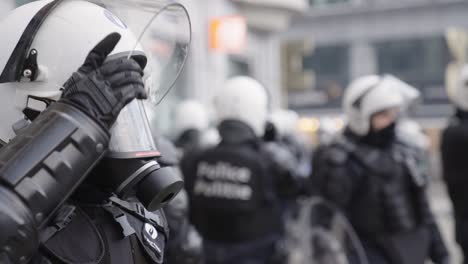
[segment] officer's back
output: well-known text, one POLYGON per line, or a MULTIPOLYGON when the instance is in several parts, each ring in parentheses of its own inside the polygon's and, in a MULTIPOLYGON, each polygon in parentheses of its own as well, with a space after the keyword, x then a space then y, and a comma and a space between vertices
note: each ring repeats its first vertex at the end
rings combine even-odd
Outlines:
POLYGON ((192 221, 203 237, 205 242, 205 254, 207 263, 272 263, 271 257, 274 255, 276 243, 282 232, 281 221, 281 214, 275 190, 277 169, 272 169, 270 159, 261 137, 264 133, 267 116, 267 97, 265 89, 256 81, 247 77, 238 77, 230 80, 222 87, 218 91, 215 101, 215 109, 218 115, 219 131, 221 142, 216 146, 200 151, 194 151, 185 155, 181 165, 185 177, 187 189, 190 199, 191 215, 192 221))
POLYGON ((192 166, 193 176, 187 180, 187 184, 191 198, 193 209, 191 214, 194 222, 207 240, 226 242, 243 242, 250 241, 280 232, 281 228, 279 209, 276 205, 274 194, 274 184, 271 171, 269 171, 269 162, 262 150, 262 144, 253 131, 249 126, 239 121, 231 120, 222 122, 219 128, 222 139, 221 143, 215 147, 206 150, 199 154, 192 166))

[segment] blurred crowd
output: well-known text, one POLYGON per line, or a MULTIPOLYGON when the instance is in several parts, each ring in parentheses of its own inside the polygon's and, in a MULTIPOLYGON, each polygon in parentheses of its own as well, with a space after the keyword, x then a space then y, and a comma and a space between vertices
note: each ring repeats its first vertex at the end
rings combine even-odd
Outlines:
MULTIPOLYGON (((430 175, 429 139, 419 124, 411 117, 410 109, 419 103, 419 90, 391 75, 359 77, 347 86, 342 104, 347 123, 343 130, 337 131, 324 126, 319 132, 319 144, 313 148, 298 128, 298 114, 289 109, 269 109, 267 94, 261 84, 251 78, 241 76, 230 79, 219 89, 214 99, 215 117, 210 121, 205 106, 194 101, 186 101, 178 105, 174 121, 177 125, 174 140, 180 154, 180 166, 184 179, 189 202, 188 218, 203 240, 204 263, 408 263, 453 263, 431 208, 427 190, 431 180, 430 175)), ((467 89, 468 67, 461 74, 455 95, 451 98, 456 110, 448 127, 443 131, 441 149, 444 176, 454 208, 457 242, 466 253, 468 243, 467 218, 463 204, 466 200, 464 174, 467 168, 463 159, 468 145, 466 134, 468 102, 467 89)))

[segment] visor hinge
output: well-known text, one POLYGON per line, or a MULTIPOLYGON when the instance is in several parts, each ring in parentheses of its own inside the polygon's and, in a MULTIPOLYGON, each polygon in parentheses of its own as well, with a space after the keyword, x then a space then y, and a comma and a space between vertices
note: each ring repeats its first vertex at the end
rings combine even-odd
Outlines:
POLYGON ((36 49, 32 49, 29 53, 28 57, 25 61, 24 67, 22 73, 22 77, 27 78, 31 81, 35 81, 37 79, 39 72, 39 68, 37 62, 37 53, 38 53, 36 49))

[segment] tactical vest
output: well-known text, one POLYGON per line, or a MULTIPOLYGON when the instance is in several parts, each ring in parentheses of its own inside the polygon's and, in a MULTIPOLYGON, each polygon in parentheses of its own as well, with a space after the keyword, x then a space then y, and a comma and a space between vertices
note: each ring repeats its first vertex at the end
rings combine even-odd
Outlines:
POLYGON ((163 263, 165 246, 169 232, 164 214, 161 210, 154 212, 147 211, 140 203, 121 200, 115 197, 111 197, 107 204, 101 205, 64 205, 51 224, 42 231, 41 236, 42 243, 39 256, 33 260, 31 264, 71 264, 75 263, 102 264, 163 263))
POLYGON ((347 210, 350 220, 359 233, 373 235, 380 233, 402 232, 412 230, 422 224, 426 223, 426 211, 424 191, 427 181, 427 175, 417 164, 418 157, 412 148, 399 143, 395 144, 391 150, 384 151, 357 144, 345 138, 340 138, 329 147, 328 156, 332 159, 336 157, 347 157, 336 162, 346 164, 350 169, 349 176, 358 181, 355 185, 356 187, 352 194, 352 199, 347 210))
POLYGON ((277 200, 274 195, 273 172, 268 171, 267 159, 264 158, 261 149, 248 144, 234 145, 221 145, 206 151, 197 159, 193 180, 188 181, 188 188, 191 198, 192 219, 204 238, 214 241, 242 242, 262 238, 269 235, 281 232, 280 214, 277 200))

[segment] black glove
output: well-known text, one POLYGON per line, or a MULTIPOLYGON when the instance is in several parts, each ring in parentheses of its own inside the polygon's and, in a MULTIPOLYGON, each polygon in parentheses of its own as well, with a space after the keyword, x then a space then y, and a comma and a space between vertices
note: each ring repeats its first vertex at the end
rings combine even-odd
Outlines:
POLYGON ((143 73, 142 67, 133 59, 121 58, 104 62, 107 57, 117 44, 121 37, 119 33, 112 33, 105 38, 98 44, 93 49, 88 55, 83 65, 67 81, 64 85, 64 90, 62 97, 59 101, 65 103, 73 105, 81 110, 92 118, 105 128, 109 129, 115 121, 123 107, 129 103, 134 99, 146 99, 147 97, 142 79, 143 73))

